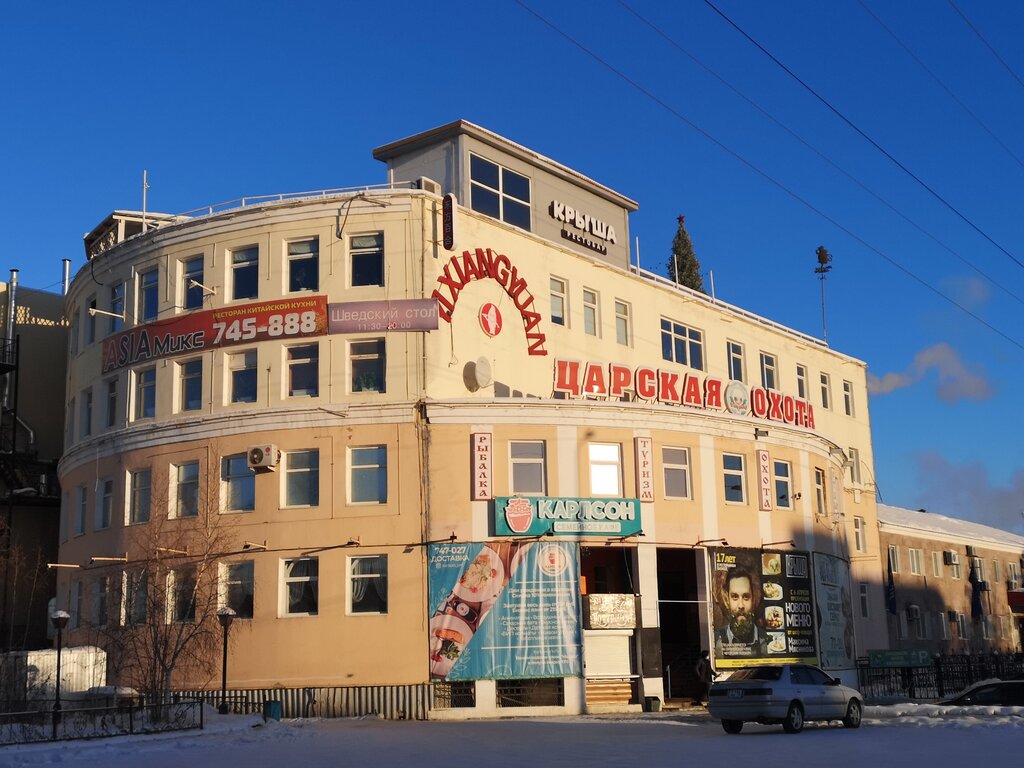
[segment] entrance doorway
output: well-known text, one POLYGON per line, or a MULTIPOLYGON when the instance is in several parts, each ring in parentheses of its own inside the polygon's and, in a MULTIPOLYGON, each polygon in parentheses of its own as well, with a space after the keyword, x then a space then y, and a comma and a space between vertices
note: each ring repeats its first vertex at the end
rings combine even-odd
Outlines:
POLYGON ((666 699, 692 699, 698 691, 694 667, 700 655, 703 639, 702 614, 706 617, 706 604, 702 601, 695 549, 658 549, 657 556, 660 638, 663 663, 663 675, 666 699))

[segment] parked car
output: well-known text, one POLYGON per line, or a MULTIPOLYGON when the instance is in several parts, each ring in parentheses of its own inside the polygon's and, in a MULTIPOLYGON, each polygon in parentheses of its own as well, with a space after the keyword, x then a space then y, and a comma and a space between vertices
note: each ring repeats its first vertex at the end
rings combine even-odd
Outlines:
POLYGON ((858 691, 842 684, 817 667, 801 664, 755 665, 737 670, 724 680, 714 682, 709 693, 708 711, 712 717, 720 720, 726 733, 735 734, 741 731, 744 722, 756 722, 764 724, 782 724, 786 733, 799 733, 806 721, 820 721, 839 720, 848 728, 860 727, 864 701, 858 691))
POLYGON ((971 686, 957 696, 941 701, 940 704, 954 706, 973 706, 977 705, 1000 706, 1013 706, 1024 707, 1024 680, 1010 680, 1006 681, 991 680, 978 683, 971 686))

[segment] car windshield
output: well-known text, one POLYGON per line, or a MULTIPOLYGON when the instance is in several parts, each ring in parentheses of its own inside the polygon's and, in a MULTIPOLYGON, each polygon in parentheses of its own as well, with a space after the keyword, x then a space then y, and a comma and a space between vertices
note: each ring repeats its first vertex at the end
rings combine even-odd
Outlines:
POLYGON ((730 675, 729 680, 745 680, 776 681, 780 679, 783 668, 776 666, 760 666, 740 669, 730 675))

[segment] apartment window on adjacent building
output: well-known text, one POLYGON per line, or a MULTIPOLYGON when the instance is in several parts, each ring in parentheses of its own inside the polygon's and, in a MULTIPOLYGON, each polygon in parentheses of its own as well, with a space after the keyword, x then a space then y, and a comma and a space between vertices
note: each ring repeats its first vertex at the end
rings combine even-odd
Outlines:
POLYGON ((660 320, 661 332, 662 353, 663 359, 699 370, 704 370, 703 355, 703 336, 702 331, 689 327, 666 318, 660 320))
POLYGON ((203 363, 201 357, 178 364, 180 393, 180 411, 187 411, 199 410, 202 406, 202 383, 203 363))
POLYGON ((176 466, 176 516, 180 518, 199 516, 199 461, 194 461, 181 464, 176 466))
POLYGON ((971 567, 974 569, 975 577, 979 582, 985 581, 985 571, 983 558, 975 556, 971 558, 971 567))
POLYGON ((94 628, 101 628, 106 626, 108 621, 109 609, 110 587, 111 581, 109 576, 100 576, 93 581, 92 586, 92 596, 91 605, 92 611, 91 622, 94 628))
POLYGON ((148 574, 144 571, 125 571, 123 575, 122 596, 122 623, 129 626, 146 624, 148 617, 148 574))
POLYGON ((957 638, 961 640, 967 640, 969 636, 968 624, 966 615, 962 613, 956 613, 957 638))
POLYGON ((84 601, 83 596, 84 585, 82 581, 78 580, 73 580, 70 585, 70 610, 69 629, 78 629, 81 625, 81 613, 84 601))
POLYGON ((942 551, 931 551, 932 575, 935 578, 941 578, 943 574, 942 566, 943 567, 942 551))
POLYGON ((588 443, 588 450, 590 485, 590 495, 601 497, 622 497, 621 468, 621 448, 620 444, 588 443))
POLYGON ((899 573, 901 569, 899 548, 895 545, 888 545, 888 563, 893 573, 899 573))
POLYGON ((318 238, 287 242, 288 280, 288 292, 317 291, 319 286, 319 255, 318 238))
POLYGON ((531 202, 530 179, 476 155, 471 155, 470 160, 471 192, 471 209, 528 231, 531 229, 531 202))
POLYGON ((814 468, 815 495, 815 514, 819 516, 825 516, 826 510, 825 471, 820 468, 814 468))
POLYGON ((900 610, 896 617, 896 640, 905 640, 908 636, 908 618, 905 610, 900 610))
POLYGON ((1017 562, 1009 561, 1007 563, 1007 571, 1008 589, 1015 589, 1019 588, 1021 583, 1019 566, 1017 562))
POLYGON ((368 234, 354 235, 349 240, 351 264, 351 283, 353 287, 366 286, 381 286, 385 285, 384 262, 384 236, 382 232, 368 234))
POLYGON ((912 604, 907 606, 907 616, 909 624, 913 627, 915 638, 921 640, 925 639, 926 631, 924 616, 919 606, 915 604, 912 604))
POLYGON ((76 490, 75 510, 72 533, 76 536, 84 534, 86 529, 87 509, 87 490, 85 486, 79 486, 76 490))
POLYGON ((777 389, 777 360, 775 355, 762 352, 760 356, 761 384, 764 389, 777 389))
POLYGON ((196 566, 188 566, 171 570, 167 575, 168 584, 167 589, 170 598, 168 607, 168 618, 171 623, 195 623, 196 603, 197 571, 196 566))
POLYGON ((318 558, 312 557, 283 560, 284 603, 283 608, 283 614, 291 616, 301 615, 308 616, 318 615, 318 558))
POLYGON ((288 392, 289 397, 307 396, 314 397, 318 395, 319 376, 319 343, 294 346, 287 348, 288 392))
POLYGON ((546 454, 544 441, 509 441, 510 458, 511 495, 546 495, 546 454))
POLYGON ((125 311, 125 283, 121 282, 113 285, 110 289, 110 306, 109 327, 109 333, 114 333, 118 332, 123 328, 125 311))
POLYGON ((256 245, 235 250, 230 253, 231 277, 231 299, 237 300, 258 298, 258 283, 259 249, 256 245))
POLYGON ((319 502, 319 450, 292 451, 286 452, 284 458, 284 472, 285 478, 284 497, 284 505, 289 507, 306 506, 317 506, 319 502))
POLYGON ((65 432, 66 436, 65 443, 69 445, 74 442, 75 430, 75 421, 77 417, 76 404, 76 399, 72 397, 67 406, 65 417, 65 432))
POLYGON ((853 447, 848 447, 848 456, 851 482, 856 485, 861 484, 861 464, 859 450, 853 447))
POLYGON ((388 566, 386 554, 375 556, 360 556, 348 558, 349 570, 349 613, 361 613, 386 614, 388 606, 388 566))
POLYGON ((107 381, 106 392, 106 428, 113 428, 118 422, 119 417, 118 406, 118 380, 115 378, 107 381))
POLYGON ((821 399, 822 407, 826 409, 832 409, 831 399, 830 375, 823 372, 820 375, 821 399))
POLYGON ((352 447, 349 452, 350 468, 350 502, 354 504, 383 504, 387 502, 387 447, 383 445, 378 446, 352 447))
POLYGON ((567 302, 567 286, 566 281, 556 277, 551 277, 549 282, 550 288, 551 322, 556 325, 567 326, 568 311, 567 302))
POLYGON ((616 338, 618 344, 625 346, 630 346, 632 342, 630 305, 617 299, 614 304, 615 308, 615 316, 616 338))
POLYGON ((248 466, 247 456, 244 454, 222 457, 221 464, 221 475, 224 503, 224 511, 229 512, 241 512, 254 510, 255 504, 255 474, 248 466))
POLYGON ((95 505, 95 529, 98 530, 109 528, 111 523, 113 510, 114 480, 109 478, 99 481, 97 487, 95 505))
POLYGON ((182 303, 184 310, 195 310, 203 307, 206 292, 203 287, 204 281, 204 257, 200 255, 181 262, 182 287, 181 289, 182 303))
POLYGON ((79 352, 79 321, 77 312, 77 308, 73 308, 70 313, 70 324, 68 336, 70 355, 74 356, 79 352))
POLYGON ((231 403, 251 403, 256 402, 257 388, 257 350, 247 350, 242 352, 233 353, 228 356, 228 360, 230 400, 231 403))
POLYGON ((590 289, 583 288, 583 309, 584 329, 585 335, 595 336, 599 336, 600 321, 599 318, 599 304, 597 292, 590 289))
POLYGON ((844 380, 842 384, 844 401, 844 411, 846 415, 851 417, 855 415, 854 404, 853 386, 852 382, 846 381, 844 380))
POLYGON ((1000 561, 993 559, 992 564, 992 581, 997 582, 1001 581, 1001 576, 1000 561))
POLYGON ((797 396, 803 400, 808 400, 807 370, 806 366, 797 363, 796 367, 797 389, 797 396))
POLYGON ((868 584, 863 582, 859 584, 859 591, 860 613, 862 618, 866 619, 870 617, 869 604, 869 591, 868 584))
POLYGON ((918 548, 909 548, 909 566, 910 574, 919 576, 924 574, 924 551, 918 548))
POLYGON ((235 611, 235 618, 242 619, 252 619, 254 609, 254 565, 252 560, 246 561, 220 564, 220 576, 221 592, 219 602, 221 608, 230 608, 235 611))
POLYGON ((952 579, 956 580, 960 580, 962 577, 961 564, 957 555, 957 559, 951 563, 950 568, 950 572, 952 579))
POLYGON ((139 524, 148 522, 150 518, 151 494, 151 469, 132 471, 129 476, 129 495, 128 524, 139 524))
POLYGON ((91 388, 83 391, 80 398, 81 414, 80 437, 85 437, 90 435, 92 431, 93 411, 93 394, 91 388))
POLYGON ((95 311, 98 307, 96 295, 90 295, 86 301, 86 309, 84 317, 85 339, 85 344, 91 344, 95 342, 96 338, 96 320, 95 311))
POLYGON ((745 485, 744 456, 735 454, 723 454, 722 460, 725 501, 729 503, 743 503, 745 498, 745 485))
POLYGON ((936 624, 938 628, 938 635, 941 640, 949 640, 949 623, 945 611, 938 611, 935 615, 936 624))
POLYGON ((150 322, 156 320, 158 315, 159 292, 158 287, 158 272, 155 268, 138 274, 138 294, 137 319, 142 322, 150 322))
POLYGON ((385 369, 386 371, 385 339, 371 339, 373 340, 355 341, 349 343, 349 353, 351 372, 351 384, 352 392, 375 392, 382 393, 386 391, 385 369))
POLYGON ((773 461, 774 488, 775 490, 775 502, 777 507, 783 509, 788 509, 792 507, 792 488, 791 484, 792 472, 791 463, 783 461, 773 461))
POLYGON ((690 474, 690 457, 688 448, 670 447, 662 447, 662 462, 664 478, 664 493, 666 498, 691 499, 690 474))
POLYGON ((864 518, 860 516, 854 516, 855 551, 860 552, 867 552, 866 531, 866 522, 864 518))
POLYGON ((730 380, 745 382, 743 346, 737 342, 727 341, 726 345, 727 359, 727 373, 730 380))
POLYGON ((155 416, 156 392, 156 370, 155 365, 134 371, 135 385, 135 419, 151 418, 155 416))

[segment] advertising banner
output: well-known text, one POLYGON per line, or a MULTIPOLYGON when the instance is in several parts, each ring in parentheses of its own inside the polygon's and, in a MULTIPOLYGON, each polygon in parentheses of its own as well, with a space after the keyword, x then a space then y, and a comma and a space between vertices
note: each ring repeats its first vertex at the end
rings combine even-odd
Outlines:
POLYGON ((548 533, 611 536, 626 536, 639 533, 642 529, 640 499, 605 498, 522 497, 496 497, 494 506, 495 516, 495 536, 541 536, 548 533))
POLYGON ((396 331, 405 332, 438 330, 438 302, 434 299, 396 299, 388 300, 333 303, 328 305, 329 323, 328 330, 330 334, 396 331))
POLYGON ((580 615, 577 551, 575 545, 562 542, 439 543, 428 548, 429 669, 431 678, 446 680, 503 679, 578 676, 582 675, 580 615))
POLYGON ((714 658, 717 668, 732 668, 746 666, 753 662, 816 662, 815 616, 812 595, 809 553, 737 548, 709 548, 712 599, 712 623, 714 630, 714 658))
POLYGON ((837 557, 815 552, 813 556, 817 629, 821 666, 826 669, 847 669, 855 666, 855 648, 853 614, 849 580, 849 563, 837 557))

